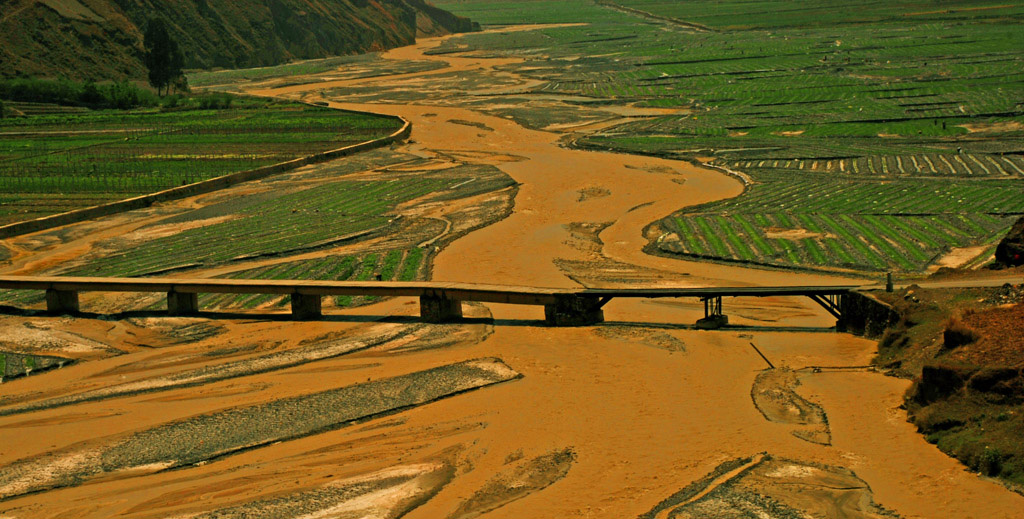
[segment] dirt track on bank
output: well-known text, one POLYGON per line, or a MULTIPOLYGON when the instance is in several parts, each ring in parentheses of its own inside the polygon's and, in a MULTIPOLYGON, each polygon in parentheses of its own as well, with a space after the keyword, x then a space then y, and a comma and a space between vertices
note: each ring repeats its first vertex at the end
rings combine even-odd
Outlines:
MULTIPOLYGON (((496 358, 523 377, 344 427, 251 449, 234 445, 236 454, 165 472, 151 466, 135 472, 115 472, 64 488, 0 501, 0 513, 14 517, 161 517, 218 511, 242 516, 248 503, 287 502, 290 510, 368 510, 361 516, 425 518, 452 517, 638 517, 723 465, 767 453, 775 460, 751 478, 716 475, 713 488, 756 486, 780 473, 821 489, 832 481, 863 482, 874 501, 902 517, 1015 517, 1024 499, 969 472, 920 438, 898 407, 908 382, 861 370, 801 370, 795 392, 826 414, 831 445, 813 444, 793 434, 799 426, 767 419, 754 405, 750 393, 766 364, 748 345, 752 341, 778 367, 867 366, 874 351, 874 342, 827 330, 833 319, 812 303, 796 299, 726 301, 726 312, 739 328, 705 333, 688 328, 702 313, 698 301, 614 301, 605 308, 609 323, 599 327, 553 329, 539 325, 540 308, 496 305, 466 307, 470 316, 493 316, 497 321, 424 327, 405 322, 366 323, 378 317, 415 314, 413 300, 394 299, 311 324, 261 319, 220 321, 223 332, 196 342, 175 345, 161 330, 196 321, 187 319, 124 323, 80 319, 73 325, 96 342, 113 325, 123 336, 146 333, 144 345, 119 356, 94 360, 2 387, 1 406, 23 405, 242 361, 251 362, 330 341, 380 335, 382 326, 402 337, 356 352, 233 378, 213 378, 199 386, 179 387, 0 417, 0 464, 46 457, 76 445, 94 447, 190 417, 255 406, 345 386, 421 372, 474 359, 496 358)), ((521 183, 511 216, 447 245, 434 260, 433 279, 545 286, 693 284, 825 284, 851 281, 822 275, 684 262, 644 254, 643 226, 681 207, 740 194, 743 186, 732 177, 676 161, 568 149, 559 145, 560 134, 527 129, 511 120, 460 107, 452 96, 414 104, 355 104, 331 98, 336 106, 403 115, 414 123, 412 141, 400 149, 422 156, 453 156, 464 162, 494 165, 521 183)), ((422 54, 438 40, 427 41, 388 53, 387 59, 442 59, 455 71, 511 76, 492 67, 510 61, 422 54)), ((323 84, 259 92, 265 94, 318 97, 323 84)), ((876 517, 859 497, 837 517, 876 517)), ((781 479, 763 490, 784 503, 791 484, 781 479)), ((31 318, 34 326, 61 328, 59 318, 31 318)), ((182 450, 204 438, 179 438, 182 450)), ((704 489, 692 499, 722 498, 704 489)), ((381 77, 380 89, 394 87, 381 77)))

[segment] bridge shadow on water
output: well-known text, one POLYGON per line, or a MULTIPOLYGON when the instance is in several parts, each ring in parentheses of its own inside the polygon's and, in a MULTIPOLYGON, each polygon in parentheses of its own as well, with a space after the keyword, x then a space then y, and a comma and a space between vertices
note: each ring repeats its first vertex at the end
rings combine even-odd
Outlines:
MULTIPOLYGON (((290 313, 274 313, 211 311, 202 311, 195 315, 183 316, 169 316, 166 311, 150 310, 135 310, 108 314, 92 312, 78 312, 67 314, 55 314, 42 310, 23 309, 0 304, 0 315, 31 317, 57 317, 69 315, 80 318, 113 321, 133 319, 193 319, 230 320, 248 322, 271 322, 292 323, 311 322, 294 319, 290 313)), ((349 314, 327 313, 314 321, 320 322, 417 324, 424 322, 417 316, 404 316, 369 314, 349 314)), ((835 333, 836 327, 783 326, 761 325, 726 325, 716 330, 703 330, 707 331, 835 333)), ((500 327, 555 328, 541 319, 499 319, 480 317, 465 317, 445 324, 488 324, 500 327)), ((588 327, 625 327, 669 330, 702 330, 694 324, 637 321, 625 321, 607 320, 602 323, 592 325, 588 327)))

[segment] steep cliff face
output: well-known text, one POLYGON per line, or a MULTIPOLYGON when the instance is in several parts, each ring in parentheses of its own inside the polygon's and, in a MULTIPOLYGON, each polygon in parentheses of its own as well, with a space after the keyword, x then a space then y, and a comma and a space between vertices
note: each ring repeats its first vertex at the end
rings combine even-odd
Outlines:
POLYGON ((294 59, 307 59, 385 49, 412 43, 416 36, 435 35, 472 30, 472 23, 420 0, 0 0, 0 76, 30 75, 99 80, 146 77, 142 61, 142 37, 147 21, 154 17, 163 17, 184 52, 187 68, 244 67, 271 65, 294 59))

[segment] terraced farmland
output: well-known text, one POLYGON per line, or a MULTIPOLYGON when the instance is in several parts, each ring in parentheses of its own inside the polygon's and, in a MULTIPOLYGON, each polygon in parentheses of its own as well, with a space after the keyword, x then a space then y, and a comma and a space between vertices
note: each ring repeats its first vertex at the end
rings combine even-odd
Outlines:
MULTIPOLYGON (((460 233, 485 223, 463 215, 451 203, 513 187, 514 181, 492 166, 454 164, 440 168, 432 161, 382 148, 269 179, 247 188, 246 194, 226 197, 196 209, 177 210, 127 234, 102 241, 94 249, 72 263, 48 272, 57 275, 112 276, 210 276, 252 279, 407 280, 427 278, 430 258, 436 247, 460 233), (446 206, 443 218, 404 214, 403 208, 426 205, 446 206)), ((199 301, 204 309, 280 306, 289 301, 279 296, 205 295, 199 301)), ((41 304, 42 292, 0 291, 0 301, 21 305, 41 304)), ((337 297, 334 306, 355 306, 372 302, 372 298, 337 297)), ((42 240, 65 240, 59 229, 43 233, 42 240)), ((133 308, 160 308, 164 301, 145 300, 133 308)), ((498 216, 482 201, 470 209, 485 211, 490 219, 498 216)))
POLYGON ((703 258, 790 267, 841 268, 874 271, 921 272, 955 249, 967 249, 965 259, 984 258, 991 253, 996 241, 1011 225, 1015 214, 1024 213, 1024 182, 980 181, 960 181, 945 183, 915 180, 882 183, 829 181, 795 182, 784 177, 755 185, 742 197, 685 210, 658 223, 662 233, 653 249, 661 252, 703 258))
MULTIPOLYGON (((360 255, 330 256, 315 259, 280 263, 274 265, 236 272, 224 277, 235 279, 289 279, 366 281, 371 280, 395 281, 410 281, 420 278, 426 265, 427 252, 420 247, 406 250, 397 249, 360 255)), ((284 306, 290 302, 290 296, 257 294, 249 295, 225 294, 206 294, 200 297, 200 306, 206 308, 238 308, 249 309, 267 305, 284 306)), ((370 296, 336 296, 332 301, 335 306, 348 307, 374 302, 377 298, 370 296)))
MULTIPOLYGON (((735 201, 680 212, 658 223, 661 238, 649 250, 686 256, 791 267, 918 271, 936 265, 950 250, 983 263, 987 248, 1022 209, 1024 190, 1024 32, 1020 31, 1024 5, 958 1, 935 4, 907 1, 866 4, 839 0, 811 3, 786 0, 763 2, 603 0, 590 4, 548 3, 531 10, 527 1, 508 7, 536 15, 522 22, 544 22, 552 9, 564 9, 564 17, 589 24, 518 34, 469 35, 449 42, 437 52, 474 49, 484 55, 514 55, 526 60, 516 71, 540 82, 531 95, 619 106, 667 109, 665 115, 635 116, 618 125, 569 137, 573 146, 706 162, 752 179, 754 188, 735 201)), ((489 10, 482 0, 452 0, 439 3, 457 12, 481 12, 483 23, 505 23, 506 10, 489 10)), ((531 119, 508 112, 528 124, 531 119)))
POLYGON ((940 154, 933 153, 910 155, 877 155, 864 157, 833 159, 771 159, 736 161, 730 161, 723 163, 731 169, 744 170, 756 169, 765 170, 791 171, 797 175, 801 171, 837 173, 854 177, 1009 177, 1024 178, 1024 156, 1013 154, 984 154, 954 153, 940 154))
POLYGON ((44 114, 0 120, 0 224, 134 196, 284 161, 384 136, 400 126, 393 119, 348 113, 290 103, 243 100, 237 108, 175 111, 106 111, 44 114))

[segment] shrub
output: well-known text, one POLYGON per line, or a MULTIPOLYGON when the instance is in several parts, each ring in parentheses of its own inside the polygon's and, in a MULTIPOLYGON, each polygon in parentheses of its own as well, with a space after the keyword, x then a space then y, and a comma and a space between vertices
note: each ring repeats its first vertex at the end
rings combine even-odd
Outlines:
POLYGON ((234 97, 226 93, 216 93, 214 94, 209 94, 199 97, 199 107, 202 109, 227 109, 231 107, 234 97))
POLYGON ((182 96, 179 94, 173 94, 165 97, 162 103, 162 108, 167 109, 177 108, 181 102, 182 96))
POLYGON ((13 101, 46 103, 97 108, 133 108, 143 106, 156 106, 157 98, 152 92, 127 81, 101 86, 91 82, 76 82, 65 79, 49 80, 25 78, 0 80, 0 98, 13 101))
POLYGON ((958 317, 952 317, 946 322, 943 334, 943 347, 948 350, 976 342, 980 337, 976 331, 966 325, 958 317))
POLYGON ((983 474, 987 476, 997 476, 1001 472, 1003 457, 999 449, 986 447, 979 457, 977 469, 983 474))

